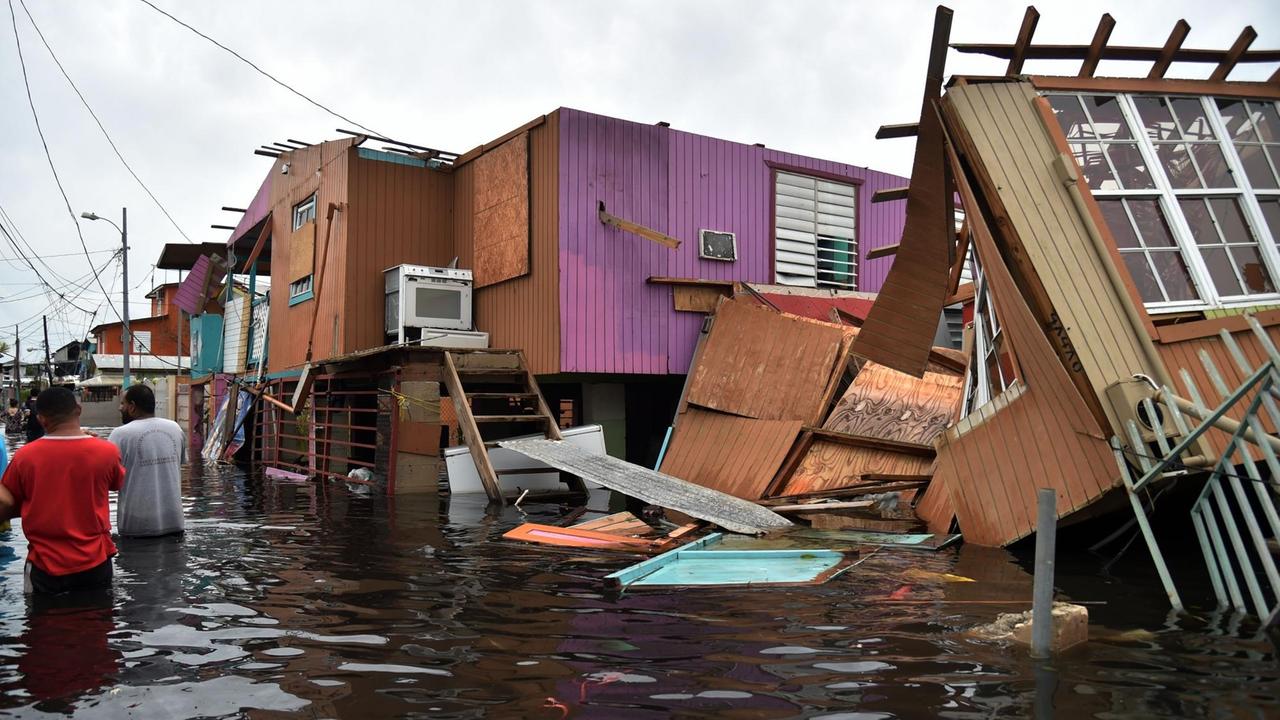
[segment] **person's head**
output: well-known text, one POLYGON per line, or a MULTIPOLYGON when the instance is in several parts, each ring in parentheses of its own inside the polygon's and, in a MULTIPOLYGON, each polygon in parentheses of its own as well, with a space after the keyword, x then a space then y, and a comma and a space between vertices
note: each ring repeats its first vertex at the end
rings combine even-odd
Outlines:
POLYGON ((29 399, 33 401, 37 399, 41 392, 40 388, 32 388, 29 395, 29 399))
POLYGON ((155 412, 155 397, 151 388, 144 384, 136 384, 130 386, 123 394, 121 398, 120 407, 122 422, 127 423, 134 419, 141 419, 153 416, 155 412))
POLYGON ((78 428, 81 409, 72 392, 65 388, 55 387, 38 395, 35 410, 39 421, 47 433, 52 433, 55 428, 61 429, 65 426, 72 423, 78 428))
POLYGON ((9 407, 14 408, 18 407, 18 402, 16 398, 11 398, 9 401, 9 407))

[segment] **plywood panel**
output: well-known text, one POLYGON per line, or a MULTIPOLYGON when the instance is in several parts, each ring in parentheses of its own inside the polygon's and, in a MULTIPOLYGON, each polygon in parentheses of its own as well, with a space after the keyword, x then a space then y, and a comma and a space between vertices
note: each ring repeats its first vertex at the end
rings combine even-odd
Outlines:
POLYGON ((313 221, 305 223, 298 229, 289 234, 287 241, 290 245, 288 278, 291 283, 313 274, 315 267, 316 229, 317 223, 313 221))
MULTIPOLYGON (((489 332, 492 347, 523 349, 532 371, 539 374, 560 372, 561 324, 559 306, 560 252, 560 112, 548 114, 545 121, 528 132, 528 180, 529 208, 528 273, 474 292, 474 313, 477 329, 489 332)), ((456 166, 451 176, 454 186, 453 228, 454 250, 462 267, 476 269, 475 228, 476 200, 476 167, 473 161, 456 166)))
POLYGON ((682 286, 672 287, 673 303, 676 310, 686 312, 709 313, 714 311, 719 301, 726 294, 720 288, 712 287, 682 286))
POLYGON ((864 482, 867 475, 929 475, 934 460, 891 451, 855 447, 817 439, 812 445, 794 474, 783 486, 778 495, 791 496, 854 486, 864 482))
POLYGON ((481 288, 527 274, 529 270, 529 134, 522 134, 483 154, 473 160, 474 192, 472 243, 474 250, 474 278, 476 287, 481 288))
POLYGON ((844 333, 840 327, 780 313, 762 305, 749 296, 739 296, 720 305, 697 367, 692 369, 688 398, 690 403, 748 417, 763 419, 797 419, 816 426, 821 421, 824 408, 820 407, 844 340, 844 333))
POLYGON ((802 424, 800 420, 761 420, 730 415, 691 406, 679 418, 677 431, 674 435, 661 467, 662 472, 688 481, 745 499, 754 500, 762 498, 777 471, 798 435, 802 424))
POLYGON ((926 371, 923 378, 916 378, 869 361, 862 367, 854 381, 824 424, 823 428, 844 433, 912 443, 929 444, 943 431, 956 415, 963 388, 963 377, 926 371))

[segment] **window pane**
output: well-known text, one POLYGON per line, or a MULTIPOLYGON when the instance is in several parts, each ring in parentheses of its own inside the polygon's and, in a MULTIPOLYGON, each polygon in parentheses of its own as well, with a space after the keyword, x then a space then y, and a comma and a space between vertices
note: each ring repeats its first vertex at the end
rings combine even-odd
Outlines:
POLYGON ((1192 152, 1204 178, 1205 186, 1211 188, 1232 188, 1237 186, 1226 162, 1223 152, 1217 143, 1202 144, 1191 145, 1192 152))
POLYGON ((1269 229, 1273 243, 1280 242, 1280 198, 1259 198, 1259 203, 1261 207, 1269 229))
POLYGON ((1230 250, 1246 286, 1248 293, 1270 293, 1275 291, 1264 263, 1256 246, 1250 245, 1233 247, 1230 250))
POLYGON ((1278 187, 1275 175, 1267 159, 1264 147, 1256 144, 1244 145, 1237 144, 1236 148, 1250 184, 1255 188, 1269 189, 1278 187))
POLYGON ((1185 139, 1190 140, 1213 140, 1215 136, 1204 111, 1201 101, 1197 98, 1174 98, 1172 101, 1173 111, 1178 120, 1185 139))
POLYGON ((1068 139, 1079 139, 1092 137, 1086 116, 1077 97, 1070 95, 1049 95, 1048 99, 1053 109, 1064 134, 1068 139))
POLYGON ((1128 206, 1132 214, 1140 235, 1147 247, 1176 247, 1171 230, 1164 215, 1155 199, 1128 200, 1128 206))
POLYGON ((1223 243, 1215 228, 1213 219, 1203 198, 1188 198, 1179 200, 1179 205, 1190 228, 1197 245, 1217 245, 1223 243))
POLYGON ((1188 301, 1198 299, 1190 274, 1180 252, 1173 250, 1151 252, 1151 259, 1171 301, 1188 301))
POLYGON ((1244 294, 1231 263, 1225 248, 1221 247, 1208 247, 1201 250, 1202 255, 1212 281, 1219 295, 1232 296, 1244 294))
POLYGON ((1234 198, 1212 198, 1210 202, 1220 230, 1227 243, 1256 243, 1255 239, 1249 229, 1239 202, 1234 198))
POLYGON ((1154 185, 1140 151, 1135 143, 1114 143, 1108 145, 1107 152, 1123 187, 1127 189, 1153 189, 1154 185))
POLYGON ((1192 189, 1201 187, 1199 179, 1185 144, 1157 144, 1156 148, 1158 156, 1174 189, 1192 189))
POLYGON ((1250 102, 1249 107, 1253 114, 1255 127, 1263 142, 1280 142, 1280 114, 1277 110, 1274 102, 1265 101, 1261 102, 1250 102))
POLYGON ((1131 224, 1123 205, 1123 200, 1117 199, 1097 199, 1102 216, 1119 248, 1129 248, 1140 247, 1140 244, 1131 224))
POLYGON ((1093 120, 1093 129, 1097 137, 1103 139, 1128 139, 1132 137, 1120 108, 1118 99, 1114 96, 1084 96, 1082 99, 1093 120))
POLYGON ((1153 140, 1161 140, 1180 139, 1165 100, 1159 97, 1139 96, 1132 99, 1138 110, 1139 116, 1149 138, 1153 140))
POLYGON ((1103 145, 1090 143, 1071 143, 1074 158, 1081 169, 1090 188, 1094 190, 1114 190, 1121 189, 1110 168, 1103 153, 1103 145))
POLYGON ((1235 99, 1218 99, 1217 103, 1230 137, 1240 141, 1256 141, 1257 137, 1252 125, 1247 109, 1243 100, 1235 99))
POLYGON ((1144 303, 1161 302, 1165 300, 1145 255, 1141 252, 1129 252, 1122 254, 1124 261, 1144 303))

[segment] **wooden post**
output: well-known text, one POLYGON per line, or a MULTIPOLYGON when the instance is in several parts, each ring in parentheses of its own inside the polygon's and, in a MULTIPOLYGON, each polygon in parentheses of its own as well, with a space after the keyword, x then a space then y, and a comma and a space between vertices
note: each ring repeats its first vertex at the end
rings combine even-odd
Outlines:
POLYGON ((1056 492, 1050 488, 1040 488, 1037 494, 1038 505, 1033 592, 1031 654, 1033 658, 1049 658, 1053 626, 1052 614, 1057 513, 1056 508, 1056 492))

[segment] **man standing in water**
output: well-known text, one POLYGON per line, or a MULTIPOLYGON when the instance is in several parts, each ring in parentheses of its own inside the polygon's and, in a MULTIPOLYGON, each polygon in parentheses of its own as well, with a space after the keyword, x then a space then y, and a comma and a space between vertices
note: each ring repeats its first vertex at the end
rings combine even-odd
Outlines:
POLYGON ((44 438, 16 450, 0 484, 0 519, 22 516, 22 529, 30 544, 26 568, 27 592, 54 594, 110 587, 113 575, 111 558, 117 550, 110 536, 109 490, 120 490, 125 476, 118 450, 110 443, 82 432, 79 423, 81 410, 72 392, 64 388, 52 388, 39 395, 34 409, 45 431, 44 438))
POLYGON ((150 387, 144 384, 131 385, 123 395, 120 406, 123 425, 112 431, 108 439, 118 447, 126 470, 126 483, 118 498, 116 521, 119 533, 125 537, 153 537, 182 533, 184 526, 181 492, 180 468, 185 459, 185 440, 180 427, 171 420, 155 417, 155 396, 150 387))
POLYGON ((40 393, 40 388, 33 388, 26 402, 25 407, 27 412, 26 423, 26 437, 28 443, 35 441, 45 434, 45 430, 38 418, 37 404, 40 393))

